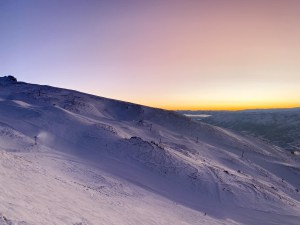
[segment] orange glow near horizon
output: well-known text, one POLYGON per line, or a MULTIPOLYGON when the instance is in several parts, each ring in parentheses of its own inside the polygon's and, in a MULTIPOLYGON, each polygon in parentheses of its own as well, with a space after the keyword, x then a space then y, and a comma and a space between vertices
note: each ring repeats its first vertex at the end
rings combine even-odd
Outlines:
POLYGON ((296 104, 287 104, 283 102, 284 103, 279 103, 272 105, 265 104, 259 105, 242 105, 244 104, 236 105, 236 106, 232 104, 217 106, 219 105, 207 106, 200 106, 202 107, 197 106, 193 106, 187 105, 189 106, 183 106, 179 108, 178 107, 177 105, 173 106, 166 106, 168 107, 163 106, 159 107, 164 109, 171 110, 205 110, 209 111, 212 110, 220 111, 218 110, 235 111, 242 110, 261 109, 277 109, 294 108, 298 108, 300 107, 300 103, 296 104))
MULTIPOLYGON (((271 102, 252 103, 250 102, 246 103, 242 101, 240 102, 230 102, 226 103, 222 102, 223 103, 217 102, 209 102, 197 104, 193 105, 190 103, 185 104, 184 102, 179 104, 178 103, 172 104, 169 103, 171 102, 166 102, 158 103, 154 101, 154 102, 149 101, 149 105, 148 103, 147 106, 158 108, 160 108, 170 110, 224 110, 233 111, 237 110, 258 109, 273 109, 292 108, 296 108, 300 107, 300 101, 296 102, 277 102, 269 103, 271 102)), ((135 101, 131 101, 138 104, 145 105, 143 102, 135 101)))
POLYGON ((179 1, 175 0, 159 1, 75 1, 70 8, 70 1, 41 1, 39 4, 20 2, 7 6, 3 2, 2 9, 8 9, 0 14, 4 17, 0 22, 11 20, 10 24, 1 37, 1 51, 8 54, 0 55, 1 67, 1 74, 11 74, 26 82, 45 84, 73 89, 106 97, 157 107, 172 109, 231 109, 300 107, 300 0, 255 0, 247 1, 233 0, 227 1, 219 0, 179 1))

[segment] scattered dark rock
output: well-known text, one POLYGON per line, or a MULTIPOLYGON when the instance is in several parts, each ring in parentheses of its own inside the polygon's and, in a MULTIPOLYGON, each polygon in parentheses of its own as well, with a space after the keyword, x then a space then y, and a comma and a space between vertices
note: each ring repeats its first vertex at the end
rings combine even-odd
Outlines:
POLYGON ((10 81, 17 82, 17 80, 14 76, 8 75, 7 77, 10 81))
POLYGON ((12 84, 17 83, 17 79, 14 77, 10 75, 7 76, 1 77, 0 78, 0 85, 8 85, 12 84))
POLYGON ((276 191, 278 191, 278 189, 277 189, 273 186, 271 186, 272 189, 276 191))

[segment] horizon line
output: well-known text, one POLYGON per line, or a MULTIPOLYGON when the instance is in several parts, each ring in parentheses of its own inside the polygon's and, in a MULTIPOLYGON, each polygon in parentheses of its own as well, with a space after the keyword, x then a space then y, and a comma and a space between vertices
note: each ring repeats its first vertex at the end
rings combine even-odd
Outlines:
MULTIPOLYGON (((187 105, 179 106, 181 104, 175 105, 177 106, 172 105, 162 104, 156 104, 152 101, 153 102, 148 102, 134 101, 123 99, 105 96, 98 93, 93 92, 85 90, 79 90, 75 88, 67 87, 61 87, 60 85, 50 84, 42 84, 38 82, 30 82, 19 80, 16 82, 21 82, 29 84, 45 86, 50 86, 56 88, 65 89, 79 92, 104 98, 120 101, 136 104, 148 107, 157 108, 174 111, 235 111, 258 110, 272 110, 289 109, 300 108, 300 103, 291 103, 293 102, 285 103, 281 102, 275 103, 270 103, 247 105, 242 103, 240 104, 224 104, 223 106, 219 104, 207 106, 198 106, 194 105, 188 106, 187 105)), ((14 76, 12 75, 2 75, 1 77, 14 76)))

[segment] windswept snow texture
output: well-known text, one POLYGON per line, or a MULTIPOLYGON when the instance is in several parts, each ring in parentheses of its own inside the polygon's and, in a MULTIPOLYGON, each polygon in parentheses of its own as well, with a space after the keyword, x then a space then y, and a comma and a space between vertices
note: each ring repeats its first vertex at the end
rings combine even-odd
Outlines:
POLYGON ((255 139, 246 137, 224 129, 195 121, 172 112, 94 96, 68 90, 13 81, 0 77, 0 224, 37 225, 56 225, 143 224, 284 224, 300 224, 300 167, 298 156, 288 154, 283 150, 255 139))

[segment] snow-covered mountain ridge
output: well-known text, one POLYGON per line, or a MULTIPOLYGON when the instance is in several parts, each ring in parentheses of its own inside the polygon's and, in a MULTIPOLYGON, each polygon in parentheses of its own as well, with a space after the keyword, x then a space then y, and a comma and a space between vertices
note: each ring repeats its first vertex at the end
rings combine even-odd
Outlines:
POLYGON ((0 224, 156 224, 300 224, 300 166, 298 158, 287 153, 281 149, 252 138, 243 136, 225 129, 194 121, 186 117, 173 112, 90 95, 70 90, 18 82, 11 77, 2 77, 0 81, 0 183, 0 224))

